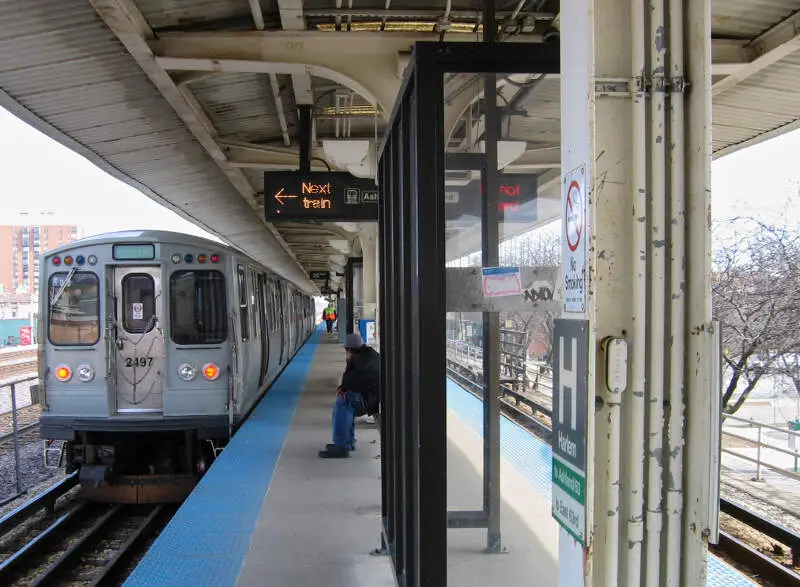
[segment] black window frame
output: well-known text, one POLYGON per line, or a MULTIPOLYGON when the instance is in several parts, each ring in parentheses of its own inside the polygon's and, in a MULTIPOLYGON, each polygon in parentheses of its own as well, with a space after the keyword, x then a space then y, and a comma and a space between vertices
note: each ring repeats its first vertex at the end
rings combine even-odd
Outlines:
POLYGON ((124 275, 121 281, 122 303, 122 326, 125 332, 133 334, 145 334, 150 332, 155 328, 156 322, 151 319, 157 312, 155 299, 156 297, 156 287, 155 280, 151 274, 142 272, 137 272, 124 275), (130 304, 130 300, 126 290, 126 283, 135 278, 147 278, 152 288, 151 311, 146 320, 136 320, 131 318, 129 310, 130 304), (138 322, 144 322, 145 328, 139 327, 133 328, 129 327, 129 319, 138 322))
POLYGON ((91 342, 57 342, 52 339, 52 319, 53 315, 52 306, 52 297, 53 279, 57 277, 67 278, 71 271, 60 271, 52 273, 48 278, 47 285, 47 339, 50 344, 59 347, 87 347, 96 345, 99 341, 101 336, 101 331, 100 286, 100 280, 98 275, 92 271, 75 271, 72 277, 72 283, 79 276, 90 276, 94 278, 96 289, 95 311, 97 330, 97 337, 91 342))
POLYGON ((247 268, 243 265, 237 263, 237 275, 238 297, 238 301, 240 320, 240 338, 243 343, 250 339, 250 314, 249 310, 247 268))
MULTIPOLYGON (((229 334, 227 303, 227 281, 224 273, 216 269, 207 269, 193 268, 173 271, 169 277, 169 300, 170 308, 169 329, 172 342, 181 346, 196 346, 221 344, 228 340, 229 334), (223 335, 214 338, 206 337, 201 341, 193 341, 180 340, 176 338, 175 322, 177 314, 175 310, 176 301, 174 296, 176 280, 189 273, 198 274, 215 274, 219 279, 221 285, 220 292, 222 299, 217 305, 220 309, 217 317, 222 319, 218 331, 223 335)), ((195 285, 193 294, 197 299, 197 278, 193 281, 195 285)), ((196 306, 194 314, 196 323, 196 306)))

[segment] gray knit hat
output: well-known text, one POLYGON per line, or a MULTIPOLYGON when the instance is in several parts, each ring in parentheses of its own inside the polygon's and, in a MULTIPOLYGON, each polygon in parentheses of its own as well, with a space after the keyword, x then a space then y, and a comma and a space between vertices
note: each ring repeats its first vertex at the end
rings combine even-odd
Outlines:
POLYGON ((345 343, 345 349, 356 349, 360 348, 365 345, 362 338, 359 333, 352 333, 347 335, 345 343))

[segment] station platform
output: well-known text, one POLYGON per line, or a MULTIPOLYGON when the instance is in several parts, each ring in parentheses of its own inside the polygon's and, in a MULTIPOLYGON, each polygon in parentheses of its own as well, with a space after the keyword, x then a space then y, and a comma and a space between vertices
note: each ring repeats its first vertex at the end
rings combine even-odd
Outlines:
MULTIPOLYGON (((356 427, 357 448, 348 459, 319 459, 316 453, 330 440, 332 399, 344 366, 344 353, 340 343, 320 330, 314 333, 154 543, 124 585, 133 586, 261 586, 392 587, 395 583, 389 557, 370 554, 380 543, 380 447, 376 426, 358 423, 356 427)), ((448 585, 459 586, 535 584, 545 586, 557 585, 558 527, 550 512, 551 448, 511 421, 503 417, 501 479, 503 501, 501 507, 502 554, 484 554, 486 531, 482 529, 453 529, 448 531, 448 585)), ((448 505, 450 509, 481 509, 482 414, 480 401, 454 383, 448 384, 448 505)), ((709 555, 709 586, 754 585, 748 579, 709 555)))

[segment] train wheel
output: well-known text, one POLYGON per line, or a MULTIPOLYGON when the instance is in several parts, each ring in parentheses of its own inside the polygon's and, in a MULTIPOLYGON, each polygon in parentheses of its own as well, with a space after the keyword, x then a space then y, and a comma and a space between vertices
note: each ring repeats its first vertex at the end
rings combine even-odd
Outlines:
POLYGON ((210 441, 200 441, 196 449, 195 470, 196 474, 201 477, 205 474, 215 459, 215 455, 213 447, 210 441))

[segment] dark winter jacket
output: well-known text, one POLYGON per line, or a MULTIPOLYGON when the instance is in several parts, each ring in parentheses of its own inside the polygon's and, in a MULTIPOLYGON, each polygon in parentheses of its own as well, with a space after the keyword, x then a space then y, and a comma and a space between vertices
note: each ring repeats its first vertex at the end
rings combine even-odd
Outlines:
POLYGON ((377 413, 379 399, 380 377, 380 356, 372 347, 364 346, 356 356, 352 363, 348 363, 342 378, 341 387, 344 391, 353 391, 361 394, 364 399, 368 414, 377 413))

